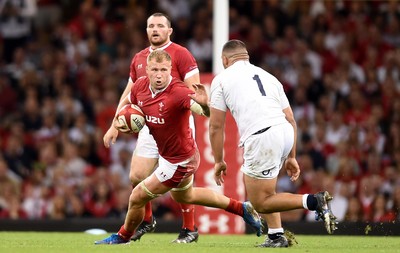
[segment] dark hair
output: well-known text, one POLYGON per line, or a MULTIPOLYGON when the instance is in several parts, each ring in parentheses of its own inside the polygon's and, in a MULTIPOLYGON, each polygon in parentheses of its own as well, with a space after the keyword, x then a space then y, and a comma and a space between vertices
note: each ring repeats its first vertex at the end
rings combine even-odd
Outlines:
POLYGON ((168 27, 171 27, 171 22, 169 16, 165 14, 160 12, 157 12, 149 16, 149 18, 152 17, 164 17, 166 18, 168 27))
POLYGON ((237 49, 246 49, 246 47, 245 43, 239 40, 231 40, 227 42, 226 42, 224 46, 223 47, 223 51, 231 51, 237 49))

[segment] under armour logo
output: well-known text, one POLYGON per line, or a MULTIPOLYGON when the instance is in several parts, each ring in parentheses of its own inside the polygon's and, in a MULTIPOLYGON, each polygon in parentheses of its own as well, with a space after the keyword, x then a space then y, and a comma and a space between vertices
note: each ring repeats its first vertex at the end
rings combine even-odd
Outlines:
POLYGON ((138 105, 140 106, 143 106, 143 101, 138 101, 138 105))
POLYGON ((142 64, 139 64, 137 67, 137 69, 141 69, 143 67, 142 64))
POLYGON ((163 173, 165 172, 161 172, 160 175, 165 178, 167 175, 165 174, 163 173))
POLYGON ((228 216, 223 214, 219 215, 217 219, 215 220, 211 220, 210 216, 205 214, 199 217, 200 224, 199 225, 199 230, 206 233, 209 232, 211 227, 217 228, 219 233, 226 233, 229 231, 229 227, 228 222, 229 222, 229 218, 228 216))

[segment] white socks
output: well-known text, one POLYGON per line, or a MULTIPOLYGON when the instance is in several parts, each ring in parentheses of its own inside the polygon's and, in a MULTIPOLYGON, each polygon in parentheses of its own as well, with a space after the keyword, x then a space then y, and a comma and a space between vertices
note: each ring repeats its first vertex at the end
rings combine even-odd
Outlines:
POLYGON ((308 206, 307 205, 307 199, 309 194, 304 194, 302 198, 303 206, 305 209, 309 210, 308 206))
POLYGON ((268 231, 268 235, 269 234, 284 233, 284 229, 282 228, 278 228, 270 229, 269 227, 268 231))

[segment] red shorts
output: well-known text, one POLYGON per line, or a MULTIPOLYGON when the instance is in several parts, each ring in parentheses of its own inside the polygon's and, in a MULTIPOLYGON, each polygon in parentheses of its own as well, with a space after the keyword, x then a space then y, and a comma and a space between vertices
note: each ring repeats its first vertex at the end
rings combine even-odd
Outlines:
POLYGON ((158 168, 154 172, 154 173, 161 183, 171 188, 177 188, 181 182, 192 175, 196 172, 199 166, 200 160, 200 154, 197 148, 194 155, 183 161, 178 163, 173 164, 169 162, 160 156, 158 168))

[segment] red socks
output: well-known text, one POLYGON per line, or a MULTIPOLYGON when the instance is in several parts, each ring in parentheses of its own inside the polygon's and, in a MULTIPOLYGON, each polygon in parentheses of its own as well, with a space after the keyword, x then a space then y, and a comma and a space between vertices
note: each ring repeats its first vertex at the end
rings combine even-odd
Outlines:
POLYGON ((234 199, 230 198, 230 201, 227 208, 225 210, 228 212, 241 216, 243 216, 244 211, 243 210, 243 203, 234 199))
MULTIPOLYGON (((183 221, 182 228, 186 228, 192 231, 196 230, 195 229, 194 210, 194 205, 190 204, 179 204, 182 212, 182 219, 183 221)), ((148 202, 145 207, 145 214, 143 220, 144 221, 151 223, 152 221, 152 209, 151 202, 148 202)))
POLYGON ((186 228, 192 231, 195 231, 194 223, 195 225, 194 216, 194 205, 190 204, 181 204, 183 203, 179 204, 182 212, 182 217, 183 221, 182 228, 186 228))
POLYGON ((130 240, 134 233, 135 232, 129 232, 125 230, 124 225, 124 223, 120 228, 118 232, 118 235, 125 240, 128 241, 130 240))
POLYGON ((150 200, 145 206, 145 214, 143 220, 144 221, 151 223, 152 223, 152 206, 150 200))
MULTIPOLYGON (((195 229, 194 210, 194 205, 190 204, 179 204, 182 212, 182 219, 183 221, 182 228, 186 228, 192 231, 196 230, 195 229)), ((144 221, 151 223, 152 221, 152 207, 151 202, 148 202, 145 206, 145 214, 143 220, 144 221)))

